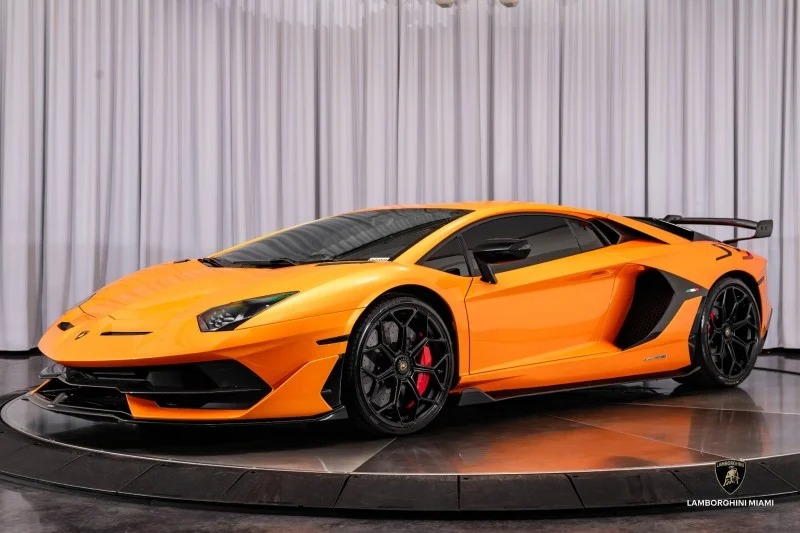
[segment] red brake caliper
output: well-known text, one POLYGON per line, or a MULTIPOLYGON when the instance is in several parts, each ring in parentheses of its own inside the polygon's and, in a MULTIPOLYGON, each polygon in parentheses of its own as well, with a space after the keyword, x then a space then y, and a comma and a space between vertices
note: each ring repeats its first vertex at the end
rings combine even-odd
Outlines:
MULTIPOLYGON (((420 395, 424 394, 428 387, 431 375, 424 373, 420 373, 417 377, 417 390, 420 395)), ((425 345, 423 348, 418 365, 430 367, 432 362, 432 355, 429 346, 425 345)))
MULTIPOLYGON (((430 381, 430 375, 426 373, 419 373, 416 379, 416 385, 417 391, 420 396, 426 392, 430 381)), ((417 365, 430 367, 432 363, 432 355, 429 346, 425 345, 420 353, 419 361, 417 361, 417 365)), ((415 400, 411 400, 406 406, 408 408, 413 407, 415 403, 415 400)), ((419 337, 423 336, 420 332, 419 337)))

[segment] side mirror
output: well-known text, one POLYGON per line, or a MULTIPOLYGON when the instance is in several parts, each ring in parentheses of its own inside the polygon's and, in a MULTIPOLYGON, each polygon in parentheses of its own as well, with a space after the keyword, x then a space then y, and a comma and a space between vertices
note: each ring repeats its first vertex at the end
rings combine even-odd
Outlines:
POLYGON ((497 284, 497 279, 490 265, 521 260, 528 257, 531 250, 529 242, 523 239, 490 239, 476 246, 473 252, 481 274, 481 280, 488 283, 497 284))

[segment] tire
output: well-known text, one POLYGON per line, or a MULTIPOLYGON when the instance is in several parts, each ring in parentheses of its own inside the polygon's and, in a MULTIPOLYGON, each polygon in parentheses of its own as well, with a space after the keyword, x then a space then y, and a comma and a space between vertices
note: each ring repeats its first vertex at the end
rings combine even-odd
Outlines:
POLYGON ((697 342, 695 360, 700 368, 692 374, 674 379, 680 383, 702 388, 725 387, 735 387, 744 381, 751 372, 761 346, 760 330, 761 315, 757 300, 745 283, 736 278, 726 277, 718 281, 711 289, 700 311, 701 315, 696 333, 697 342))
POLYGON ((371 306, 358 321, 351 335, 344 361, 343 388, 343 400, 350 417, 359 428, 369 433, 384 435, 403 435, 417 432, 429 424, 439 415, 447 400, 455 371, 453 342, 448 328, 436 310, 420 299, 406 295, 394 294, 381 299, 371 306))

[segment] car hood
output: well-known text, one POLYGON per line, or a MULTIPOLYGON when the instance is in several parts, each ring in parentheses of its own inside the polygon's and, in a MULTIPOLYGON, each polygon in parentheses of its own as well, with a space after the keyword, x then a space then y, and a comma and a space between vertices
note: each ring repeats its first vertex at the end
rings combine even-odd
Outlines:
MULTIPOLYGON (((192 317, 210 308, 241 300, 285 292, 297 292, 302 295, 310 292, 330 294, 332 290, 339 291, 346 287, 348 291, 374 277, 369 275, 390 266, 382 263, 335 263, 304 265, 276 268, 223 268, 207 266, 195 260, 157 265, 134 273, 104 287, 80 307, 83 312, 96 318, 106 317, 116 321, 134 321, 138 323, 150 323, 154 326, 179 318, 192 317)), ((292 297, 270 311, 271 321, 284 320, 342 310, 353 304, 341 303, 342 309, 331 308, 332 301, 323 301, 310 307, 306 297, 304 306, 291 305, 292 297)))

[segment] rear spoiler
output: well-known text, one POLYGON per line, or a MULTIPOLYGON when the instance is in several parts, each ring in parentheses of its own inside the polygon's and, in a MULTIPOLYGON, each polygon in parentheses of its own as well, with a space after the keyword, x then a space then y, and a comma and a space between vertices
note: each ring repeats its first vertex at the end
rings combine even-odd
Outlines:
POLYGON ((741 241, 761 238, 765 238, 771 236, 773 228, 773 220, 769 219, 758 221, 754 221, 745 219, 729 218, 709 218, 685 217, 678 215, 669 215, 662 219, 664 222, 682 225, 708 225, 725 226, 755 230, 753 235, 746 237, 724 240, 723 243, 732 244, 741 241))

